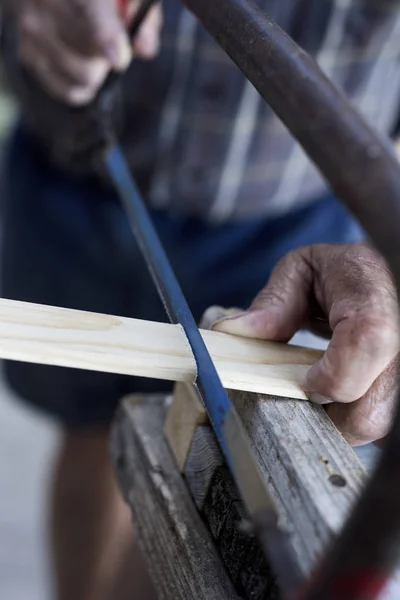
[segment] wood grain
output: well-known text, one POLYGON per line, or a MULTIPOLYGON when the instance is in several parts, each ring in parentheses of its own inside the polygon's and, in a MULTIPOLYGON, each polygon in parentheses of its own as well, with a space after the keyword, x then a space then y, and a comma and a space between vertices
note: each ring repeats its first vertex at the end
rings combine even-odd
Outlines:
MULTIPOLYGON (((229 392, 246 430, 256 458, 265 477, 283 526, 291 533, 292 545, 300 567, 304 573, 309 573, 318 558, 339 530, 358 496, 366 479, 366 474, 353 449, 347 444, 321 407, 312 404, 242 392, 229 392)), ((199 509, 205 510, 208 495, 212 494, 216 475, 220 470, 223 461, 212 431, 205 432, 206 426, 199 426, 196 430, 184 469, 184 476, 199 509)), ((222 523, 221 515, 208 516, 213 519, 222 523)), ((233 545, 230 554, 236 554, 233 545)), ((216 502, 217 513, 221 510, 216 502)))
MULTIPOLYGON (((117 461, 119 473, 125 474, 122 486, 133 513, 134 520, 151 569, 156 572, 155 579, 163 590, 168 590, 167 598, 183 598, 181 588, 188 584, 185 577, 194 578, 191 554, 196 552, 197 566, 209 558, 209 547, 198 544, 195 551, 190 537, 188 543, 186 535, 202 536, 205 523, 238 597, 250 600, 276 600, 280 598, 272 574, 256 540, 241 530, 240 524, 245 515, 242 503, 221 455, 210 427, 202 424, 196 428, 182 479, 162 433, 162 419, 155 416, 151 398, 142 398, 139 406, 133 399, 124 401, 115 429, 125 440, 117 461), (202 518, 192 518, 194 503, 188 500, 188 489, 202 518), (181 523, 190 523, 190 532, 181 523)), ((279 514, 281 523, 290 533, 293 550, 300 568, 306 574, 310 573, 341 527, 365 482, 366 474, 354 452, 342 438, 321 407, 310 404, 239 392, 230 392, 231 397, 242 419, 279 514)), ((214 581, 214 568, 220 573, 221 564, 208 563, 210 581, 214 581)), ((193 587, 188 587, 187 598, 203 597, 193 593, 193 587)))
MULTIPOLYGON (((194 382, 197 374, 195 362, 184 333, 180 326, 139 320, 0 299, 0 358, 36 363, 155 378, 175 381, 194 382)), ((225 388, 272 394, 305 399, 302 383, 307 369, 321 357, 320 351, 283 344, 246 339, 216 332, 203 330, 202 335, 225 388)))
MULTIPOLYGON (((194 502, 199 510, 203 511, 205 500, 209 492, 213 479, 218 468, 224 466, 224 458, 219 448, 217 440, 211 426, 209 425, 200 425, 196 427, 186 458, 183 470, 184 476, 194 502)), ((174 455, 175 446, 168 440, 172 452, 174 455)))
MULTIPOLYGON (((322 407, 308 403, 241 392, 229 392, 247 431, 253 450, 277 509, 281 524, 290 534, 295 559, 304 574, 309 574, 342 526, 361 490, 366 478, 366 474, 356 455, 331 422, 322 407)), ((237 528, 245 513, 231 476, 226 467, 210 426, 200 425, 196 429, 184 468, 183 474, 195 503, 203 515, 237 591, 246 598, 270 600, 277 597, 270 573, 257 544, 237 528)))
POLYGON ((177 470, 162 433, 164 414, 162 398, 144 399, 134 398, 124 400, 115 422, 112 433, 111 448, 121 488, 130 507, 140 546, 146 560, 160 600, 186 600, 190 599, 209 600, 239 600, 219 558, 210 534, 195 508, 185 485, 177 470))
POLYGON ((197 426, 208 422, 208 418, 203 405, 195 387, 191 384, 179 382, 175 384, 173 395, 173 400, 168 410, 164 428, 164 433, 177 463, 178 468, 182 472, 184 468, 189 449, 197 426))

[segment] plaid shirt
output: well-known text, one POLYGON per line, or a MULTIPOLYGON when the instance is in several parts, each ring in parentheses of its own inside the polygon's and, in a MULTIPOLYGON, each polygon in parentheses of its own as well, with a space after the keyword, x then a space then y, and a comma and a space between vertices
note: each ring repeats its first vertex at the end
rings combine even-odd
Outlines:
MULTIPOLYGON (((160 56, 150 63, 136 61, 131 67, 124 92, 122 142, 139 185, 152 206, 193 213, 217 222, 260 214, 277 216, 314 201, 325 192, 324 182, 289 133, 247 80, 190 13, 181 7, 179 0, 164 0, 164 25, 160 56)), ((386 134, 392 133, 398 117, 400 90, 400 0, 258 0, 260 5, 297 43, 314 56, 328 77, 341 87, 377 129, 386 134)))

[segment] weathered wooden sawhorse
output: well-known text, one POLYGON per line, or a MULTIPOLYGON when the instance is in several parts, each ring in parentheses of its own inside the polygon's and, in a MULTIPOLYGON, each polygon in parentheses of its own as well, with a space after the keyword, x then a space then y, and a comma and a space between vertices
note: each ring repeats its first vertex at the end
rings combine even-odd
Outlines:
MULTIPOLYGON (((112 435, 112 452, 123 494, 131 509, 136 533, 160 598, 219 600, 242 598, 250 600, 271 600, 280 598, 272 573, 256 540, 246 532, 245 513, 229 472, 224 463, 203 408, 191 387, 186 384, 177 384, 173 397, 157 396, 131 396, 123 401, 114 424, 112 435)), ((365 472, 357 456, 337 431, 322 408, 303 401, 270 397, 241 392, 230 392, 231 397, 240 415, 274 499, 283 525, 290 533, 295 557, 303 573, 309 573, 342 524, 359 492, 365 478, 365 472)))

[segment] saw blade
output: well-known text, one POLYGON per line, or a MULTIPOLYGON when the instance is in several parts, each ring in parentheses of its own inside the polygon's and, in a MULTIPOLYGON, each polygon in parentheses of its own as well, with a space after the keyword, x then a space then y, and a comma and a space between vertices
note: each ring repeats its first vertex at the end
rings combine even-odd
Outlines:
POLYGON ((297 590, 302 577, 296 562, 293 557, 289 537, 279 526, 278 516, 264 479, 251 448, 248 438, 238 414, 221 382, 216 369, 159 238, 145 204, 132 177, 124 156, 117 143, 111 141, 104 155, 104 163, 117 191, 131 228, 148 267, 171 322, 182 326, 193 354, 197 369, 197 377, 195 386, 204 405, 220 447, 241 496, 254 532, 259 538, 284 592, 290 594, 297 590))

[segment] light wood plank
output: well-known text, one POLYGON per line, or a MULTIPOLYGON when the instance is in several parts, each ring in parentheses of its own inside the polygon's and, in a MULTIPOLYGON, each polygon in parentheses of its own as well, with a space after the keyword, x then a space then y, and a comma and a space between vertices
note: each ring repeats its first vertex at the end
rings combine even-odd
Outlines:
MULTIPOLYGON (((195 361, 181 326, 32 304, 0 299, 0 358, 43 364, 78 368, 176 381, 194 382, 197 376, 195 361)), ((202 335, 223 383, 226 388, 271 394, 294 398, 305 399, 302 383, 308 368, 322 356, 320 351, 283 344, 246 339, 211 331, 202 330, 202 335)))

